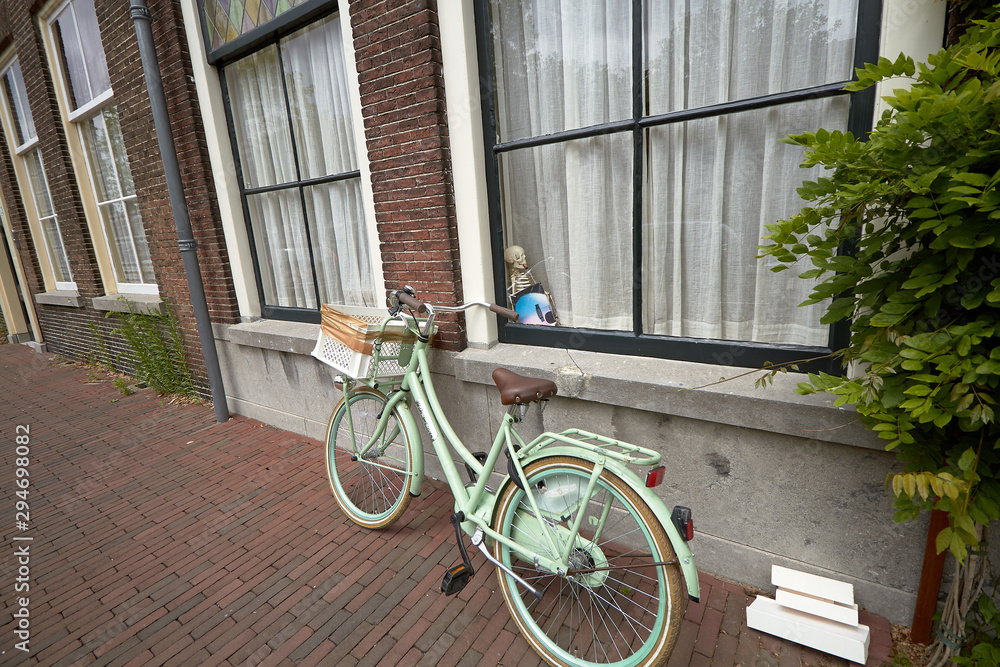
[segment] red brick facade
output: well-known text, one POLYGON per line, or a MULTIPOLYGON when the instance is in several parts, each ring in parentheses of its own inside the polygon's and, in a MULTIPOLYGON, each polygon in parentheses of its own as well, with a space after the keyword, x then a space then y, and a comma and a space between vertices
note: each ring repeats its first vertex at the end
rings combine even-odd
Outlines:
MULTIPOLYGON (((92 308, 91 299, 106 294, 97 267, 92 237, 87 226, 54 91, 55 82, 44 52, 37 12, 42 3, 29 8, 23 0, 0 0, 0 13, 6 17, 9 34, 0 34, 0 43, 9 40, 20 63, 54 205, 74 280, 85 305, 81 308, 34 304, 48 349, 78 360, 93 356, 96 344, 92 323, 100 327, 109 347, 122 349, 108 333, 115 322, 92 308)), ((127 4, 116 0, 95 0, 113 91, 160 295, 169 301, 178 317, 190 367, 202 392, 207 385, 198 339, 150 108, 134 25, 127 4)), ((154 19, 152 25, 170 116, 212 321, 229 324, 239 318, 202 127, 200 121, 179 3, 174 0, 147 0, 154 19)), ((3 160, 0 169, 0 185, 9 208, 9 222, 20 239, 31 239, 10 162, 9 147, 0 141, 3 160)), ((22 241, 19 252, 32 295, 45 291, 33 245, 22 241)), ((89 187, 86 174, 79 178, 89 187)))
MULTIPOLYGON (((423 299, 452 305, 462 300, 457 229, 436 2, 404 2, 400 0, 350 0, 350 8, 365 132, 384 275, 388 288, 411 284, 423 299)), ((86 173, 75 174, 55 94, 57 83, 45 55, 38 12, 55 8, 51 3, 0 0, 0 45, 10 45, 21 66, 59 225, 83 307, 34 304, 48 349, 74 359, 94 358, 101 342, 115 354, 125 348, 110 332, 116 321, 92 307, 91 300, 105 294, 96 259, 94 243, 86 221, 78 181, 90 188, 86 173)), ((176 234, 132 18, 126 1, 94 0, 112 86, 160 296, 169 301, 179 319, 188 359, 201 391, 206 392, 207 381, 176 234)), ((237 323, 239 314, 194 82, 179 0, 147 0, 153 19, 152 28, 210 312, 215 323, 237 323)), ((21 242, 18 251, 32 296, 46 291, 11 162, 11 147, 0 140, 0 188, 7 203, 9 222, 21 242)), ((465 346, 464 318, 441 317, 437 345, 458 350, 465 346)))
MULTIPOLYGON (((463 297, 459 262, 458 239, 445 102, 440 39, 436 1, 370 0, 351 0, 350 7, 367 149, 372 173, 375 210, 387 287, 409 284, 427 301, 448 304, 460 303, 463 297)), ((447 349, 461 349, 466 344, 462 321, 443 317, 437 343, 447 349)))

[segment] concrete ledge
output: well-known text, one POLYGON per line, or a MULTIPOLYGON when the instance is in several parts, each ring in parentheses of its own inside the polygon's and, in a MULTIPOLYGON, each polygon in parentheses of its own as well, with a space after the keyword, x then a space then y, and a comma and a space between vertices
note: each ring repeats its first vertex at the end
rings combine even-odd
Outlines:
POLYGON ((214 325, 213 332, 217 339, 224 340, 240 345, 305 355, 309 355, 315 347, 320 328, 318 324, 301 323, 277 320, 258 320, 258 321, 229 325, 214 325))
POLYGON ((166 308, 161 298, 157 295, 135 294, 113 294, 93 298, 92 303, 95 310, 113 312, 129 312, 129 304, 136 313, 164 316, 166 313, 166 308), (125 299, 124 303, 120 300, 121 296, 125 299))
POLYGON ((56 290, 47 292, 35 294, 33 298, 37 304, 52 305, 74 307, 84 307, 84 300, 76 290, 56 290))
POLYGON ((802 396, 794 392, 797 383, 807 380, 803 374, 776 375, 773 386, 757 389, 753 383, 764 371, 720 383, 720 377, 732 378, 748 372, 744 369, 651 358, 504 344, 486 349, 468 348, 454 356, 455 375, 459 380, 481 384, 492 384, 491 373, 498 365, 526 375, 548 378, 556 382, 560 396, 611 405, 841 444, 884 450, 883 442, 861 425, 853 408, 833 406, 833 397, 821 394, 802 396))

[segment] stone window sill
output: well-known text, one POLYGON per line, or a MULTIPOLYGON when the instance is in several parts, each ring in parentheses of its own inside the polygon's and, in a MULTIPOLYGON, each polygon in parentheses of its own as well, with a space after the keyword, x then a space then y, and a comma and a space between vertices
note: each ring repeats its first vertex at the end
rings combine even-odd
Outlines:
POLYGON ((233 325, 213 325, 213 331, 215 338, 239 345, 299 354, 310 355, 314 347, 321 327, 317 324, 262 319, 233 325))
POLYGON ((95 310, 108 312, 129 312, 130 304, 134 312, 161 316, 166 315, 166 308, 161 298, 155 295, 137 294, 111 294, 95 298, 91 301, 95 310), (125 303, 119 299, 124 296, 125 303))
POLYGON ((746 373, 748 369, 651 358, 506 344, 498 344, 488 349, 469 348, 454 355, 454 374, 459 380, 484 384, 492 383, 491 374, 494 368, 502 366, 525 375, 549 378, 556 382, 560 396, 781 434, 879 450, 884 449, 884 443, 864 428, 852 407, 835 407, 833 397, 822 394, 803 396, 794 392, 797 383, 807 380, 803 374, 790 373, 776 375, 772 386, 755 389, 754 382, 764 371, 719 383, 721 377, 733 377, 746 373))
POLYGON ((37 304, 62 306, 79 308, 84 306, 84 300, 76 290, 54 290, 48 292, 35 294, 33 298, 37 304))
MULTIPOLYGON (((491 372, 501 366, 525 375, 549 378, 556 382, 560 396, 733 426, 882 451, 883 443, 861 425, 853 408, 833 406, 833 398, 822 394, 803 396, 794 393, 795 386, 806 377, 800 374, 777 375, 772 386, 756 389, 753 384, 759 373, 716 384, 721 377, 732 377, 746 373, 746 369, 651 358, 507 344, 498 344, 486 349, 475 347, 457 353, 437 350, 430 357, 433 372, 454 376, 461 381, 492 386, 491 372)), ((260 320, 233 325, 214 325, 215 337, 235 344, 305 355, 312 353, 320 325, 273 320, 260 320)))

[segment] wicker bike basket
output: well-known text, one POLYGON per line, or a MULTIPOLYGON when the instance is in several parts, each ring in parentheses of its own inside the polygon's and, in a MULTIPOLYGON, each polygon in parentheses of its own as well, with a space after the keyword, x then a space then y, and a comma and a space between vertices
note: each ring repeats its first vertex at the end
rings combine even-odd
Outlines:
POLYGON ((372 378, 382 379, 397 378, 403 375, 415 337, 401 321, 389 321, 383 326, 384 316, 367 309, 344 307, 335 308, 324 304, 321 308, 321 330, 312 356, 354 379, 372 378))

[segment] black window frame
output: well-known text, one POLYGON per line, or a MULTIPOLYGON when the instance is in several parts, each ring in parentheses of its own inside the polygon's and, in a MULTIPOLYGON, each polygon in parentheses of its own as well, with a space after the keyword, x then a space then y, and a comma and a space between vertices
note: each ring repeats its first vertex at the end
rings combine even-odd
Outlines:
MULTIPOLYGON (((304 192, 308 187, 361 177, 360 169, 309 179, 299 178, 294 182, 246 188, 225 68, 229 65, 271 46, 276 46, 280 66, 284 72, 279 42, 304 27, 340 12, 339 2, 335 0, 315 0, 294 7, 259 27, 215 50, 209 50, 209 35, 205 40, 209 64, 217 67, 243 212, 261 309, 262 318, 318 324, 321 320, 320 305, 322 301, 304 192), (266 300, 248 197, 256 194, 297 189, 304 219, 304 230, 308 245, 313 287, 317 303, 317 308, 280 306, 268 304, 266 300)), ((296 174, 300 176, 297 142, 294 131, 287 87, 283 76, 282 81, 288 126, 296 174)), ((202 17, 202 31, 208 33, 204 18, 204 0, 197 0, 202 17)))
MULTIPOLYGON (((844 320, 831 326, 827 346, 809 346, 714 339, 704 339, 647 334, 642 331, 642 240, 643 152, 647 128, 807 100, 845 95, 850 99, 847 129, 860 138, 866 138, 872 128, 876 97, 874 88, 852 93, 842 91, 845 84, 856 78, 802 89, 651 116, 643 116, 643 30, 644 0, 632 0, 632 115, 630 119, 498 143, 496 121, 496 87, 494 76, 489 0, 474 0, 475 23, 485 155, 490 237, 495 295, 507 294, 500 186, 499 155, 518 149, 559 143, 577 139, 631 131, 633 140, 632 271, 635 281, 633 289, 633 330, 629 332, 516 324, 498 317, 500 342, 670 359, 681 361, 756 368, 813 359, 846 347, 850 337, 849 324, 844 320)), ((853 68, 863 68, 866 63, 877 61, 881 28, 882 0, 859 0, 853 68)), ((839 372, 840 360, 827 358, 800 365, 802 370, 839 372)), ((846 244, 840 252, 850 252, 846 244)))

